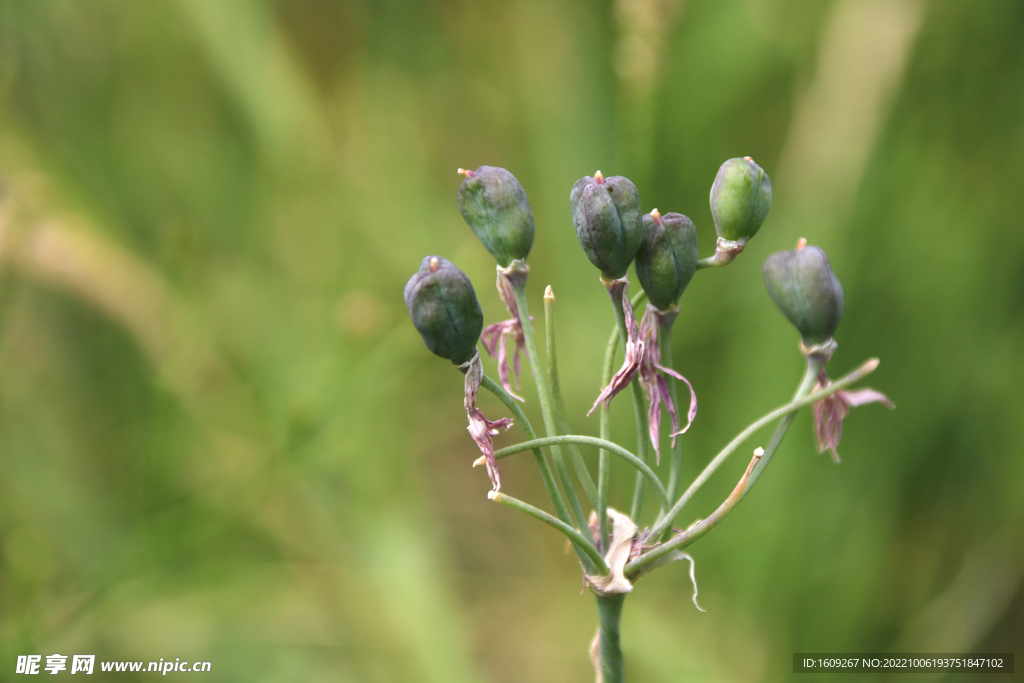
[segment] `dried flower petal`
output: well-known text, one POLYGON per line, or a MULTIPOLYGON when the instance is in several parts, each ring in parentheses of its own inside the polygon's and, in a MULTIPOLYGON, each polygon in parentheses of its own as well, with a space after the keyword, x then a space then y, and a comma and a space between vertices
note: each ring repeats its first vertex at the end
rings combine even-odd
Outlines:
POLYGON ((624 361, 623 365, 600 394, 589 412, 588 416, 602 403, 606 404, 616 395, 628 386, 639 369, 644 353, 645 345, 641 338, 639 330, 628 295, 629 282, 627 278, 622 278, 614 282, 613 286, 622 288, 622 300, 627 331, 627 339, 624 345, 624 361))
MULTIPOLYGON (((832 458, 838 465, 840 460, 837 450, 841 437, 843 420, 849 413, 849 408, 875 402, 881 403, 892 409, 896 407, 884 394, 868 388, 850 391, 840 390, 831 396, 816 402, 813 406, 816 436, 819 453, 830 450, 832 458)), ((831 383, 822 369, 812 392, 827 388, 831 383)))
POLYGON ((515 318, 490 325, 483 330, 481 338, 484 347, 491 356, 497 359, 499 381, 509 394, 522 403, 526 400, 513 391, 510 381, 507 342, 510 337, 515 342, 515 349, 513 353, 513 368, 515 380, 515 387, 519 389, 521 369, 520 353, 525 347, 525 339, 520 321, 515 318))
POLYGON ((656 453, 656 459, 660 465, 660 427, 663 405, 667 408, 672 424, 673 447, 674 437, 687 431, 696 415, 697 409, 697 399, 692 386, 687 379, 675 371, 660 364, 660 349, 658 341, 658 331, 660 327, 660 316, 669 315, 648 304, 642 323, 638 326, 627 292, 629 283, 624 277, 615 284, 624 288, 622 296, 628 336, 625 346, 624 364, 601 393, 588 413, 589 416, 600 404, 609 402, 614 396, 627 387, 637 373, 649 405, 648 421, 650 438, 656 453), (669 384, 662 372, 685 383, 689 389, 691 398, 687 425, 680 430, 677 410, 672 400, 669 384))
POLYGON ((649 404, 649 413, 648 417, 650 438, 656 453, 656 460, 660 465, 660 428, 662 403, 668 409, 672 425, 672 445, 674 446, 676 436, 687 431, 696 415, 697 409, 697 399, 692 386, 687 379, 675 371, 660 364, 660 348, 658 337, 661 316, 666 315, 649 304, 639 330, 644 343, 644 356, 640 365, 640 380, 649 404), (680 430, 676 407, 672 400, 668 380, 659 372, 669 375, 685 383, 689 389, 691 398, 687 425, 680 430))
POLYGON ((525 350, 525 339, 521 322, 519 309, 507 269, 498 267, 497 290, 512 319, 493 324, 484 329, 481 335, 481 340, 489 355, 497 359, 499 380, 505 390, 512 396, 521 402, 525 402, 525 399, 513 392, 509 377, 509 368, 507 348, 507 340, 510 336, 515 343, 512 366, 514 372, 516 389, 520 386, 521 365, 520 352, 525 350))
POLYGON ((495 491, 500 490, 500 475, 495 458, 492 436, 497 435, 502 428, 506 430, 512 426, 513 420, 509 418, 502 418, 496 421, 490 421, 476 405, 476 396, 484 374, 481 360, 478 353, 473 359, 460 367, 466 373, 464 406, 466 410, 469 423, 467 429, 483 455, 488 475, 495 491))

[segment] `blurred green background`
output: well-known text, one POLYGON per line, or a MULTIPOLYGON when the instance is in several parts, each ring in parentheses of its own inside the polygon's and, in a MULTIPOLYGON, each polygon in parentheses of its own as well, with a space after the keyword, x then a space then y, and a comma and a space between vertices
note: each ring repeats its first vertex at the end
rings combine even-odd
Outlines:
MULTIPOLYGON (((692 216, 706 257, 715 243, 707 195, 719 163, 750 154, 772 175, 776 203, 761 233, 732 266, 700 272, 685 295, 674 338, 676 366, 697 388, 701 414, 684 440, 688 480, 743 426, 789 398, 803 371, 795 334, 763 291, 761 263, 802 236, 827 250, 848 294, 833 377, 876 355, 883 363, 867 384, 887 393, 899 408, 861 407, 847 419, 839 466, 815 452, 809 416, 803 413, 759 486, 724 524, 692 547, 705 615, 693 609, 685 563, 660 570, 638 584, 623 613, 627 673, 633 681, 789 681, 793 652, 1010 652, 1024 641, 1024 190, 1024 5, 1018 0, 544 0, 378 0, 0 0, 0 680, 12 679, 18 654, 96 654, 99 660, 208 659, 217 681, 593 681, 586 651, 597 621, 574 560, 552 530, 485 499, 488 484, 465 430, 460 373, 427 352, 406 316, 400 290, 426 253, 449 257, 474 279, 489 323, 505 316, 493 288, 494 264, 457 213, 455 168, 490 164, 510 168, 528 192, 537 222, 530 289, 535 314, 546 283, 557 293, 563 393, 577 431, 596 435, 596 417, 587 419, 612 318, 606 295, 575 240, 566 200, 573 181, 598 169, 634 179, 645 206, 692 216)), ((502 462, 504 491, 538 504, 545 498, 534 465, 524 457, 502 462)), ((698 496, 679 523, 709 514, 747 464, 739 455, 698 496)), ((613 410, 615 439, 635 444, 628 397, 613 410)), ((618 469, 612 502, 625 509, 633 478, 618 469)), ((524 378, 528 412, 541 424, 531 382, 524 378)), ((488 395, 481 403, 492 418, 504 410, 488 395)))

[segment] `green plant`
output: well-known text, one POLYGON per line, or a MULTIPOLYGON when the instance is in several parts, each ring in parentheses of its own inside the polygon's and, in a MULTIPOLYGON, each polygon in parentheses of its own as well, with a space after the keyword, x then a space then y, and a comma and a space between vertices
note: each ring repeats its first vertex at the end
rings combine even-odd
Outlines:
POLYGON ((714 256, 698 258, 697 234, 691 219, 678 213, 641 212, 638 189, 626 178, 598 173, 577 180, 570 193, 571 215, 580 242, 610 296, 615 319, 605 358, 602 391, 591 410, 600 409, 600 438, 572 433, 561 396, 553 327, 555 298, 549 286, 545 292, 546 365, 542 365, 525 295, 529 269, 525 261, 533 241, 534 222, 525 191, 507 170, 483 166, 476 171, 458 170, 467 177, 459 190, 459 206, 470 227, 497 260, 497 289, 512 318, 481 330, 480 307, 468 278, 452 264, 437 256, 427 256, 405 289, 409 313, 429 349, 453 362, 465 375, 465 403, 470 431, 492 482, 489 499, 533 516, 566 535, 583 568, 585 584, 597 595, 599 626, 590 651, 599 682, 618 683, 625 679, 619 628, 625 596, 646 572, 678 560, 694 561, 683 550, 719 523, 751 489, 777 450, 799 409, 813 404, 820 451, 831 450, 835 461, 842 421, 851 406, 877 401, 893 406, 884 395, 869 389, 845 390, 877 367, 874 358, 835 382, 827 379, 824 369, 836 346, 832 336, 843 314, 844 294, 824 252, 801 241, 796 250, 770 256, 763 271, 770 296, 801 334, 806 371, 791 401, 747 426, 717 454, 681 495, 682 436, 697 414, 697 398, 690 383, 673 369, 671 336, 680 298, 698 270, 730 264, 759 230, 771 206, 771 184, 766 173, 748 157, 724 162, 710 192, 718 239, 714 256), (711 515, 679 531, 672 526, 694 494, 741 444, 762 427, 779 420, 768 446, 757 449, 735 488, 711 515), (555 512, 551 514, 501 491, 498 460, 524 451, 532 451, 555 512), (516 401, 511 389, 508 344, 515 343, 512 366, 518 380, 520 351, 524 349, 536 384, 547 437, 539 438, 516 401), (632 391, 638 442, 636 455, 609 440, 609 402, 629 385, 632 391), (611 456, 622 459, 637 471, 630 515, 608 507, 611 456), (662 409, 669 413, 671 450, 668 481, 663 483, 647 463, 651 449, 660 463, 662 409), (512 413, 513 419, 488 420, 475 403, 480 386, 495 394, 512 413), (491 437, 514 421, 518 420, 528 440, 496 451, 491 437), (691 395, 686 426, 680 427, 674 378, 687 384, 691 395), (653 489, 659 511, 652 526, 639 529, 647 488, 653 489), (476 345, 478 337, 498 363, 498 383, 486 376, 476 345), (579 447, 596 447, 599 452, 596 483, 579 447), (633 260, 643 291, 630 300, 627 270, 633 260), (592 513, 587 514, 571 476, 566 454, 592 513), (650 301, 639 324, 632 311, 646 299, 650 301), (623 346, 624 364, 614 373, 616 349, 623 346))

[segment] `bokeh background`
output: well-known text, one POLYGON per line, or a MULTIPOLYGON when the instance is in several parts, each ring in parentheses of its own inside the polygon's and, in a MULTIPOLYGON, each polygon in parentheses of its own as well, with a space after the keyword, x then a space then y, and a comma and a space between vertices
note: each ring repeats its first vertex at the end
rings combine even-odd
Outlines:
MULTIPOLYGON (((827 250, 848 294, 833 376, 877 355, 883 362, 869 382, 899 406, 857 408, 846 422, 840 467, 815 452, 809 415, 802 414, 760 485, 720 527, 692 547, 705 615, 694 610, 685 562, 645 577, 625 605, 624 646, 631 681, 789 681, 793 651, 1016 652, 1024 639, 1024 189, 1024 6, 1017 0, 526 0, 510 3, 485 0, 1 0, 0 23, 0 680, 13 678, 17 654, 93 653, 101 660, 208 659, 217 681, 586 681, 594 678, 585 654, 597 620, 575 562, 552 530, 486 500, 487 482, 465 430, 460 373, 426 351, 406 316, 400 290, 425 254, 454 260, 475 281, 488 322, 505 316, 492 287, 494 264, 457 213, 455 168, 500 164, 515 173, 529 194, 538 228, 530 265, 534 312, 546 283, 556 291, 564 393, 577 432, 596 434, 596 418, 586 419, 612 318, 607 299, 570 226, 567 198, 573 181, 598 169, 634 179, 645 206, 692 216, 706 257, 715 242, 707 195, 719 163, 750 154, 772 175, 776 202, 762 231, 732 266, 700 272, 684 297, 674 356, 699 393, 700 415, 684 441, 689 478, 744 425, 789 398, 803 371, 798 338, 763 291, 762 261, 804 237, 827 250)), ((706 516, 730 490, 746 463, 738 456, 706 486, 679 523, 706 516)), ((539 504, 544 494, 532 461, 503 461, 504 490, 539 504)), ((613 409, 615 438, 634 444, 629 397, 613 409)), ((632 477, 619 469, 612 502, 627 508, 632 477)), ((541 424, 531 382, 524 378, 528 412, 541 424)), ((490 416, 504 410, 488 395, 481 400, 490 416)))

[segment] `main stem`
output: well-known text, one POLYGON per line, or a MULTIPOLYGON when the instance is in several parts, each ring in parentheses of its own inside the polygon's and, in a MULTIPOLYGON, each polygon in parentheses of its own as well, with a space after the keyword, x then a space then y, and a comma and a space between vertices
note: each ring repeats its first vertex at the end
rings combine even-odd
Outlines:
MULTIPOLYGON (((547 434, 551 436, 559 435, 557 424, 544 371, 541 366, 534 333, 530 319, 527 298, 525 289, 526 275, 510 279, 519 312, 520 321, 524 336, 528 358, 538 391, 539 400, 547 434)), ((578 529, 586 530, 589 526, 570 478, 561 451, 558 447, 552 447, 551 452, 557 474, 567 499, 578 529)))
POLYGON ((624 683, 624 661, 621 648, 620 627, 621 615, 624 601, 626 594, 597 595, 598 618, 599 620, 598 631, 600 660, 600 683, 624 683))

